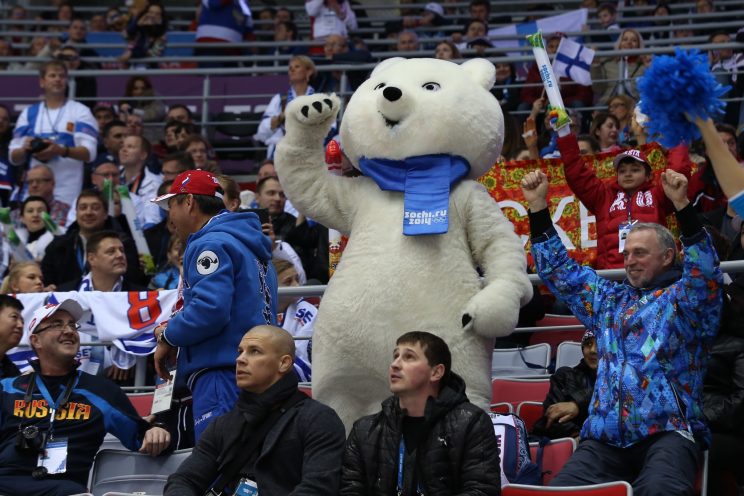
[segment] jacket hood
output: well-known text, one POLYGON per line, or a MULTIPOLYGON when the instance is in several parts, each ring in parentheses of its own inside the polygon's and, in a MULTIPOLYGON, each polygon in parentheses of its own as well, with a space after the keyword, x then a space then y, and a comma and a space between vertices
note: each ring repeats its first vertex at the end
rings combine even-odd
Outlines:
POLYGON ((224 210, 209 221, 203 228, 189 236, 189 240, 193 239, 197 239, 209 233, 227 233, 236 239, 245 246, 259 259, 263 261, 270 261, 272 250, 270 239, 264 235, 261 229, 261 225, 257 215, 251 212, 231 212, 224 210))

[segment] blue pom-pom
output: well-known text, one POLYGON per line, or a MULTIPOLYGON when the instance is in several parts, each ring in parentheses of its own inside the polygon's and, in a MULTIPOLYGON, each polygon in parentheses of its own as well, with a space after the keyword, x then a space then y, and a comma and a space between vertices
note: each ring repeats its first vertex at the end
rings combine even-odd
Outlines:
POLYGON ((658 56, 654 58, 651 65, 639 79, 638 83, 641 111, 649 117, 649 122, 645 124, 650 137, 669 149, 683 142, 689 143, 701 137, 698 128, 685 117, 685 113, 693 117, 700 117, 704 119, 724 113, 725 103, 720 99, 731 87, 719 84, 709 69, 707 56, 694 49, 687 51, 676 48, 674 57, 668 56, 658 56))

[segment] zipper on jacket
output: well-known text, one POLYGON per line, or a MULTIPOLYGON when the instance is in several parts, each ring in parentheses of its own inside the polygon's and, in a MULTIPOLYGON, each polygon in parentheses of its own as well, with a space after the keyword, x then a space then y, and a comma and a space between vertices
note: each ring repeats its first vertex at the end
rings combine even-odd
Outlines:
POLYGON ((623 432, 623 416, 622 414, 624 398, 623 390, 624 380, 624 373, 626 365, 625 358, 621 369, 619 389, 618 422, 618 431, 620 439, 620 442, 624 444, 623 432))
POLYGON ((674 384, 670 381, 669 383, 675 399, 679 412, 682 418, 689 427, 689 423, 686 414, 686 408, 684 408, 678 393, 674 384))

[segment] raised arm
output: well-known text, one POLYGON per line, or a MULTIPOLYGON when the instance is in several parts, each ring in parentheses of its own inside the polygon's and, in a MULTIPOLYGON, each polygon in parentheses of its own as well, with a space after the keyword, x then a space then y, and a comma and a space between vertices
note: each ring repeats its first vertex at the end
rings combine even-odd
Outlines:
POLYGON ((681 240, 684 253, 683 276, 675 285, 673 290, 678 293, 677 304, 680 313, 692 323, 689 328, 699 332, 707 332, 707 337, 712 338, 718 330, 722 306, 722 292, 723 278, 716 252, 710 237, 705 230, 696 212, 687 198, 687 177, 672 170, 666 170, 661 177, 665 193, 676 209, 676 215, 681 232, 681 240))
POLYGON ((613 283, 597 276, 594 270, 581 266, 570 258, 551 221, 547 200, 548 180, 545 174, 538 170, 526 174, 521 183, 523 194, 529 205, 532 249, 532 253, 539 276, 553 294, 569 305, 575 316, 587 327, 592 327, 595 313, 595 295, 604 292, 613 283))
POLYGON ((703 120, 698 118, 693 121, 700 130, 705 144, 707 154, 710 159, 712 166, 721 188, 733 207, 739 215, 744 215, 744 171, 722 140, 717 131, 711 119, 703 120))
POLYGON ((576 137, 572 132, 564 136, 559 135, 558 142, 558 146, 564 166, 564 172, 566 180, 570 188, 578 198, 592 213, 596 214, 598 209, 604 204, 604 200, 608 193, 608 186, 596 176, 595 172, 585 165, 580 153, 576 137))
POLYGON ((360 199, 358 191, 364 179, 351 179, 333 175, 328 172, 325 162, 323 142, 339 110, 340 102, 336 95, 317 94, 295 98, 286 108, 286 135, 277 146, 275 154, 275 167, 285 192, 300 212, 326 226, 344 233, 350 232, 357 204, 360 199))

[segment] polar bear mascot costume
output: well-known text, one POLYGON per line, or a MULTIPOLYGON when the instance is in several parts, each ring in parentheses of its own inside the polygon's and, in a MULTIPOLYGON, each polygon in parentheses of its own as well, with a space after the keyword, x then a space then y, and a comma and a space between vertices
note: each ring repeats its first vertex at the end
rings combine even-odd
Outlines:
POLYGON ((444 60, 391 58, 382 62, 352 96, 344 114, 340 132, 345 155, 365 176, 348 179, 327 173, 322 143, 337 115, 340 101, 335 95, 319 94, 295 98, 286 108, 286 135, 276 148, 275 165, 285 192, 301 213, 350 236, 339 265, 323 297, 317 317, 313 341, 313 396, 336 410, 348 429, 358 417, 378 411, 382 400, 389 396, 388 371, 396 338, 407 331, 424 330, 440 335, 451 348, 453 370, 465 379, 469 399, 485 409, 491 401, 490 368, 494 338, 512 333, 520 307, 532 297, 523 247, 512 226, 482 185, 473 180, 489 170, 500 154, 504 132, 503 115, 496 99, 488 92, 495 80, 495 66, 484 59, 473 59, 460 65, 444 60))

